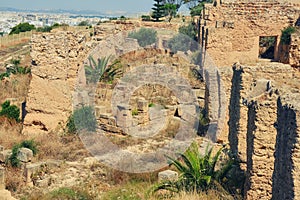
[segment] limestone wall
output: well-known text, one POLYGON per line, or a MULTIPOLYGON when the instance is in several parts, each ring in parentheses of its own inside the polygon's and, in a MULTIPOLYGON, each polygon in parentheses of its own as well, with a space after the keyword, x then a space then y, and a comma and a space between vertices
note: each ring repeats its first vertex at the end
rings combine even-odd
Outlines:
POLYGON ((48 131, 55 131, 61 129, 63 124, 65 123, 72 110, 72 92, 78 74, 79 68, 92 46, 89 42, 89 33, 79 32, 81 33, 61 31, 60 32, 52 33, 36 34, 32 36, 31 45, 32 69, 32 78, 27 99, 26 108, 27 114, 24 120, 24 133, 38 133, 48 131))
MULTIPOLYGON (((253 63, 257 61, 259 54, 259 36, 273 36, 277 37, 277 45, 279 43, 281 31, 288 26, 296 23, 300 13, 300 6, 291 4, 274 2, 275 1, 255 2, 248 1, 243 3, 234 1, 232 2, 227 2, 215 7, 211 5, 206 4, 206 13, 208 16, 208 20, 206 20, 206 26, 208 29, 208 43, 207 48, 209 53, 218 66, 233 65, 231 64, 238 61, 241 63, 253 63)), ((275 47, 275 59, 278 59, 278 45, 275 47)))
POLYGON ((300 77, 298 72, 289 65, 277 63, 266 63, 258 64, 254 66, 242 66, 236 63, 233 67, 233 73, 230 73, 224 68, 220 70, 224 80, 226 89, 231 92, 226 96, 230 97, 228 126, 229 130, 228 137, 231 149, 242 163, 241 167, 246 171, 245 194, 245 199, 295 199, 297 195, 298 180, 297 176, 298 162, 298 137, 299 129, 297 125, 297 116, 299 116, 298 105, 299 96, 294 96, 300 92, 298 84, 300 77), (230 84, 228 76, 232 77, 230 84))
POLYGON ((289 50, 289 63, 294 67, 300 68, 300 30, 297 31, 299 32, 292 34, 291 38, 291 42, 289 50))

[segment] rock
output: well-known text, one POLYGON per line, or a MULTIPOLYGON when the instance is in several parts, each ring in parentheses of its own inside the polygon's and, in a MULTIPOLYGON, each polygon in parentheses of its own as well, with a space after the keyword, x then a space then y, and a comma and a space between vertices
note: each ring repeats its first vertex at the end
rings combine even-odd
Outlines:
POLYGON ((177 180, 178 178, 178 173, 174 171, 170 170, 164 170, 166 171, 159 172, 158 175, 158 179, 159 181, 170 180, 177 180))
POLYGON ((4 151, 4 147, 0 145, 0 151, 4 151))
POLYGON ((16 200, 16 199, 12 197, 10 191, 6 190, 0 190, 0 194, 1 200, 16 200))
POLYGON ((50 182, 50 178, 49 177, 41 180, 37 180, 35 183, 35 186, 40 187, 48 187, 50 182))
POLYGON ((31 149, 25 148, 20 148, 18 153, 17 155, 17 159, 19 159, 21 161, 26 163, 31 161, 33 157, 33 153, 31 149))
POLYGON ((5 151, 1 151, 0 154, 0 162, 4 162, 11 156, 12 152, 11 150, 3 150, 5 151))

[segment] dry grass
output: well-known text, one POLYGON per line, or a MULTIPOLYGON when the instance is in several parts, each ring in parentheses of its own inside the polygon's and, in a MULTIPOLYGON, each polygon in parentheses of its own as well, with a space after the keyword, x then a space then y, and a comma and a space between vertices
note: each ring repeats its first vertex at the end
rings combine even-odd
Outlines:
POLYGON ((29 84, 31 79, 31 75, 27 75, 29 74, 25 75, 11 75, 10 78, 6 78, 2 80, 0 80, 0 92, 1 90, 0 97, 0 103, 4 102, 7 98, 25 99, 27 95, 29 87, 29 84))

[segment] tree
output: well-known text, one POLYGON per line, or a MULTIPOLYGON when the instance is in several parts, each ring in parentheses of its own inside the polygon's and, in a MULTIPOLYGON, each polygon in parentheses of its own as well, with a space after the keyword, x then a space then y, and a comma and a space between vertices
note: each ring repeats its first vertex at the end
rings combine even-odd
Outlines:
POLYGON ((35 29, 35 26, 30 24, 26 22, 27 23, 21 23, 12 28, 11 33, 10 31, 9 35, 15 34, 19 34, 21 32, 25 32, 30 31, 35 29))
POLYGON ((153 0, 155 1, 154 6, 152 9, 153 10, 152 17, 153 19, 154 17, 155 21, 160 21, 160 17, 161 18, 165 16, 164 5, 164 0, 153 0))
POLYGON ((208 147, 207 148, 205 155, 201 155, 200 149, 196 143, 193 143, 189 149, 184 154, 180 154, 180 160, 170 158, 170 164, 175 166, 180 173, 178 180, 172 181, 165 181, 156 185, 153 189, 154 193, 155 192, 162 189, 168 190, 172 192, 178 192, 182 191, 187 192, 195 192, 206 191, 214 186, 222 187, 222 180, 231 169, 235 160, 230 159, 226 161, 216 170, 216 165, 219 160, 221 153, 224 149, 220 148, 217 153, 213 157, 212 153, 213 149, 208 147))
POLYGON ((157 31, 153 29, 145 28, 141 28, 140 30, 131 32, 128 35, 129 38, 132 38, 137 39, 138 42, 141 47, 144 47, 151 44, 155 43, 157 39, 157 31))
POLYGON ((89 57, 88 59, 89 61, 89 65, 85 65, 85 73, 88 84, 89 83, 95 84, 96 83, 100 80, 112 81, 115 77, 117 75, 120 73, 119 68, 120 67, 115 65, 118 63, 119 63, 119 61, 115 61, 110 65, 108 65, 108 60, 109 62, 110 57, 99 58, 96 63, 93 57, 89 57))
POLYGON ((183 0, 166 0, 166 2, 165 0, 166 4, 172 4, 176 6, 176 11, 177 13, 179 9, 185 1, 183 0))
POLYGON ((167 16, 168 20, 169 23, 175 15, 176 17, 177 10, 177 6, 174 4, 166 3, 163 8, 164 8, 166 16, 167 16))

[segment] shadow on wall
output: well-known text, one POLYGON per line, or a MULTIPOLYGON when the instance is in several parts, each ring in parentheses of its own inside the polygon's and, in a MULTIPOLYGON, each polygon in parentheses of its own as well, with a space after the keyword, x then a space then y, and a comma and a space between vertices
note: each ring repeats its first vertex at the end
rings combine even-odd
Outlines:
POLYGON ((235 157, 238 159, 238 133, 240 118, 240 105, 241 93, 240 95, 242 80, 242 76, 243 70, 240 66, 234 65, 233 68, 233 73, 231 89, 231 93, 229 107, 229 119, 228 123, 229 127, 229 133, 228 138, 230 146, 230 148, 235 157))
POLYGON ((293 160, 292 154, 293 154, 296 142, 297 133, 296 114, 294 110, 285 105, 283 105, 279 97, 277 104, 277 121, 275 125, 277 129, 276 143, 275 150, 275 157, 274 170, 272 178, 272 200, 290 199, 294 199, 295 194, 294 193, 294 184, 293 173, 294 169, 293 160))
POLYGON ((256 103, 253 102, 252 104, 248 105, 248 110, 247 133, 247 151, 246 149, 247 155, 247 168, 245 186, 244 185, 245 196, 246 196, 247 191, 251 189, 251 183, 250 179, 252 175, 253 163, 253 156, 252 158, 254 151, 254 133, 256 129, 257 128, 255 124, 256 114, 256 103))

